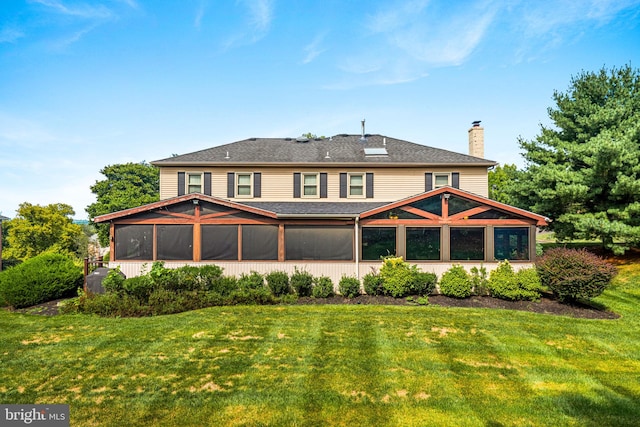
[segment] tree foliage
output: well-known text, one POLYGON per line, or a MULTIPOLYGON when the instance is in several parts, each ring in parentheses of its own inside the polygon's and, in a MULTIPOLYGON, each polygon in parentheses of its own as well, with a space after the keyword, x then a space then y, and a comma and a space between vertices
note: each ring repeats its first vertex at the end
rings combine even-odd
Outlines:
POLYGON ((83 256, 83 244, 87 241, 80 225, 73 224, 72 217, 75 213, 71 206, 59 203, 45 206, 35 205, 26 202, 19 205, 16 217, 8 222, 6 243, 6 249, 3 253, 3 258, 10 258, 25 260, 36 256, 47 251, 54 251, 71 253, 77 256, 83 256))
MULTIPOLYGON (((91 220, 98 216, 154 202, 159 200, 159 172, 157 168, 145 162, 110 165, 105 167, 99 172, 107 178, 97 182, 89 188, 96 195, 97 201, 86 208, 91 220)), ((106 247, 109 243, 109 224, 96 224, 100 244, 106 247)))
POLYGON ((508 188, 511 182, 516 179, 518 171, 516 165, 512 164, 506 164, 502 166, 498 165, 492 170, 490 170, 488 174, 489 188, 489 198, 505 204, 512 204, 512 199, 508 192, 508 188))
POLYGON ((567 92, 554 92, 555 107, 547 109, 554 126, 541 126, 541 132, 533 141, 519 140, 527 162, 525 169, 507 190, 516 204, 553 219, 550 227, 559 239, 600 239, 606 247, 619 253, 640 243, 640 70, 626 66, 619 69, 608 70, 604 68, 597 72, 583 72, 573 79, 567 92))

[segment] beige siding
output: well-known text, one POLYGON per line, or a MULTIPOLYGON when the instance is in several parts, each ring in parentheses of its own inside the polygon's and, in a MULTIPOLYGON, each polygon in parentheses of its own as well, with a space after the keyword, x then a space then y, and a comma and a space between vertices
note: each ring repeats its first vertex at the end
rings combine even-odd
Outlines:
MULTIPOLYGON (((160 198, 165 199, 177 196, 177 172, 212 172, 212 195, 221 198, 227 198, 227 172, 262 172, 262 194, 261 201, 325 201, 332 202, 366 200, 367 199, 340 199, 339 194, 339 176, 341 172, 361 173, 374 172, 374 201, 394 201, 421 193, 425 190, 424 172, 443 173, 460 172, 460 189, 486 197, 488 196, 488 186, 487 169, 483 167, 469 167, 465 168, 315 168, 265 168, 261 169, 239 168, 232 169, 220 168, 162 168, 160 172, 160 198), (328 199, 293 199, 293 172, 324 172, 328 173, 328 199)), ((237 201, 248 200, 245 198, 236 198, 237 201)))

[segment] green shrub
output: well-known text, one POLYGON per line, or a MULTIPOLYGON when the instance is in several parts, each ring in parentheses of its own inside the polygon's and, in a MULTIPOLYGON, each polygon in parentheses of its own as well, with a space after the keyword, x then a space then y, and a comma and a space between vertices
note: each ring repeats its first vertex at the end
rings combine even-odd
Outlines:
POLYGON ((253 271, 249 274, 242 273, 240 277, 237 282, 238 289, 262 289, 265 287, 264 280, 264 276, 257 272, 253 271))
POLYGON ((444 295, 457 298, 464 298, 469 297, 472 293, 472 289, 471 278, 464 268, 460 265, 454 265, 443 274, 440 280, 440 292, 444 295))
POLYGON ((437 282, 437 276, 435 273, 423 272, 415 269, 411 272, 413 276, 410 285, 410 293, 414 295, 427 296, 431 294, 435 289, 437 282))
POLYGON ((616 273, 616 269, 601 258, 583 249, 579 250, 562 248, 554 248, 547 251, 536 263, 537 272, 543 286, 548 287, 560 301, 568 302, 581 299, 588 300, 601 294, 606 288, 616 273))
POLYGON ((326 298, 334 296, 334 285, 332 281, 329 277, 325 276, 313 278, 313 283, 312 296, 316 298, 326 298))
POLYGON ((506 260, 498 264, 497 268, 491 272, 488 284, 490 295, 497 298, 508 300, 539 300, 541 295, 541 286, 534 269, 523 269, 521 272, 515 273, 510 263, 506 260))
POLYGON ((340 279, 339 286, 339 291, 341 295, 345 297, 350 298, 360 295, 360 281, 354 277, 344 276, 340 279))
POLYGON ((105 277, 102 282, 103 287, 107 293, 115 293, 124 292, 123 285, 126 278, 124 274, 117 268, 109 271, 105 277))
POLYGON ((22 308, 65 297, 75 295, 78 287, 83 284, 83 275, 82 268, 76 265, 71 258, 62 254, 47 252, 30 259, 18 265, 0 273, 0 304, 18 308, 22 308))
POLYGON ((313 277, 310 273, 305 271, 300 271, 296 266, 295 271, 290 278, 290 282, 293 289, 298 296, 301 297, 311 296, 313 287, 313 277))
POLYGON ((123 285, 123 289, 126 293, 135 297, 139 299, 144 303, 148 302, 150 293, 155 289, 155 285, 148 275, 138 276, 125 279, 123 285))
POLYGON ((233 291, 227 301, 229 305, 259 305, 276 304, 278 301, 271 292, 266 288, 264 287, 260 289, 243 288, 233 291))
POLYGON ((380 275, 383 281, 383 289, 385 294, 395 297, 403 297, 409 295, 411 292, 411 285, 413 278, 413 273, 412 269, 408 263, 404 262, 402 257, 387 257, 383 259, 383 264, 380 270, 380 275))
POLYGON ((473 266, 470 271, 471 281, 472 287, 474 294, 479 295, 485 295, 489 294, 488 281, 488 277, 486 268, 482 266, 480 268, 473 266))
POLYGON ((363 278, 363 284, 364 290, 367 295, 381 295, 384 293, 383 282, 382 278, 379 273, 371 272, 366 274, 363 278))
POLYGON ((270 273, 266 275, 266 280, 269 288, 274 296, 280 296, 291 293, 289 278, 286 272, 279 271, 275 271, 270 273))
POLYGON ((90 314, 94 314, 107 317, 125 317, 148 316, 150 313, 149 307, 141 303, 139 299, 126 293, 86 294, 83 293, 77 300, 75 304, 66 304, 63 308, 63 312, 67 313, 74 309, 79 313, 90 314))

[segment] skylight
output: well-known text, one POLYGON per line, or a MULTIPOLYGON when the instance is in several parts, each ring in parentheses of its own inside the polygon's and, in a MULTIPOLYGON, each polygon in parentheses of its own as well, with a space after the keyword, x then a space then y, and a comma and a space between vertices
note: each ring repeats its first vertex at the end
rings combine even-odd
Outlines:
POLYGON ((370 156, 385 156, 389 155, 385 147, 380 147, 378 148, 364 148, 365 156, 369 157, 370 156))

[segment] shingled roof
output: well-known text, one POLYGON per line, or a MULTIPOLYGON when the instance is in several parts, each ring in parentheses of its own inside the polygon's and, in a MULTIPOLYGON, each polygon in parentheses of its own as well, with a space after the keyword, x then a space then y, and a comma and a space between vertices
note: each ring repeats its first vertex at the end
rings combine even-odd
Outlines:
POLYGON ((366 141, 362 140, 361 135, 350 135, 343 134, 323 139, 289 138, 251 138, 190 153, 150 162, 157 166, 219 165, 256 164, 265 165, 310 164, 375 164, 379 166, 398 166, 414 164, 425 165, 441 165, 494 166, 496 162, 489 160, 379 135, 366 135, 366 141))

